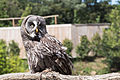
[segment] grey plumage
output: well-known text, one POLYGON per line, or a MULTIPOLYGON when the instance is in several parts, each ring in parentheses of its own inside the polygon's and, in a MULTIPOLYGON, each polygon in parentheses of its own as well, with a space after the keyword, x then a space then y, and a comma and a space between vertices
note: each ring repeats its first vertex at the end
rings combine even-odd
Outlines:
POLYGON ((31 16, 27 16, 23 21, 21 27, 21 34, 24 46, 26 50, 27 54, 29 68, 31 72, 32 73, 41 72, 46 69, 48 68, 53 70, 54 71, 59 72, 59 73, 68 75, 72 74, 72 71, 73 65, 71 61, 65 51, 62 47, 61 41, 60 43, 56 38, 52 36, 47 33, 45 20, 41 17, 40 16, 30 15, 31 16))

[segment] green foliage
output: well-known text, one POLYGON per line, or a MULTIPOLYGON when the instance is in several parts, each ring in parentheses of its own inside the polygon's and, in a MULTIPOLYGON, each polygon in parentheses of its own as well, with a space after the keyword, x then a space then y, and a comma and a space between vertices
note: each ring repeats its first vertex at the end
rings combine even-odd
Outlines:
POLYGON ((19 56, 10 55, 7 59, 6 64, 7 62, 6 68, 5 66, 7 73, 13 73, 20 72, 24 72, 25 70, 23 64, 22 66, 23 61, 19 58, 19 56))
POLYGON ((80 44, 76 47, 76 53, 79 54, 80 58, 84 59, 87 55, 88 56, 89 51, 90 53, 90 44, 91 44, 89 40, 88 40, 86 35, 84 36, 82 36, 80 42, 81 40, 80 44))
POLYGON ((16 43, 12 40, 9 44, 8 49, 9 53, 8 51, 9 54, 13 54, 17 56, 19 56, 20 50, 17 43, 16 43))
POLYGON ((120 64, 120 57, 111 57, 110 59, 110 57, 105 60, 105 61, 107 64, 110 70, 109 71, 113 72, 120 71, 120 66, 119 68, 120 64))
POLYGON ((98 70, 97 69, 97 74, 100 75, 110 73, 110 71, 108 67, 106 68, 105 66, 105 68, 98 70))
MULTIPOLYGON (((23 12, 21 17, 26 17, 26 16, 31 14, 32 10, 32 6, 31 8, 30 4, 28 4, 24 11, 25 12, 23 12)), ((19 24, 20 26, 23 20, 19 20, 19 24)))
POLYGON ((68 40, 70 39, 67 39, 63 40, 63 46, 67 47, 66 53, 70 55, 71 57, 71 54, 70 54, 73 48, 73 44, 72 41, 68 40))
POLYGON ((120 65, 119 57, 120 59, 120 20, 119 22, 120 18, 120 10, 118 8, 114 8, 116 9, 113 9, 111 13, 109 15, 109 19, 112 23, 109 29, 105 30, 104 33, 102 43, 105 56, 106 58, 107 56, 107 60, 106 60, 110 69, 112 70, 113 68, 115 70, 116 68, 116 71, 120 70, 119 65, 120 67, 119 63, 120 65))
POLYGON ((103 54, 102 45, 102 40, 99 34, 97 33, 92 37, 91 42, 91 49, 94 53, 95 56, 102 56, 103 55, 102 52, 103 54))
MULTIPOLYGON (((113 10, 115 6, 114 5, 110 5, 108 0, 107 1, 105 0, 98 2, 96 1, 98 0, 84 0, 84 2, 81 0, 65 0, 67 1, 61 0, 10 0, 12 1, 5 0, 1 0, 0 3, 1 4, 0 9, 0 18, 9 17, 21 17, 26 16, 30 14, 34 15, 38 15, 45 16, 58 14, 59 15, 58 19, 58 23, 97 23, 110 22, 107 18, 107 17, 110 12, 112 8, 113 10)), ((11 23, 11 21, 1 21, 0 24, 1 22, 0 26, 12 26, 11 23)), ((53 19, 46 19, 48 25, 49 24, 53 24, 53 19)), ((22 21, 19 21, 19 26, 21 22, 22 21)))
POLYGON ((87 38, 87 36, 82 36, 80 41, 82 42, 77 46, 76 50, 76 54, 77 52, 82 59, 83 59, 89 55, 87 54, 91 51, 93 56, 97 56, 95 57, 99 56, 103 56, 102 52, 103 54, 102 44, 102 40, 99 34, 97 32, 92 38, 90 42, 87 38))
POLYGON ((90 73, 93 69, 91 67, 87 67, 83 69, 83 73, 89 75, 90 75, 90 73))
MULTIPOLYGON (((102 71, 97 71, 98 74, 111 72, 114 71, 120 71, 120 60, 119 62, 120 56, 120 20, 119 22, 120 18, 120 8, 118 7, 117 7, 111 11, 112 12, 107 15, 109 15, 108 18, 111 23, 110 27, 107 29, 105 29, 103 34, 102 39, 97 32, 96 34, 95 34, 92 39, 91 42, 88 40, 86 36, 82 37, 81 39, 81 43, 77 46, 76 50, 76 54, 77 52, 81 58, 85 58, 85 56, 88 56, 89 51, 93 51, 91 52, 95 53, 95 56, 100 56, 105 57, 106 60, 105 61, 108 67, 109 68, 106 68, 102 71)), ((85 69, 86 72, 86 70, 89 71, 89 69, 85 69)))
POLYGON ((2 74, 6 72, 5 66, 6 68, 6 60, 7 52, 7 48, 6 44, 4 40, 0 40, 0 74, 2 74))
POLYGON ((95 60, 91 62, 92 61, 84 61, 78 60, 74 61, 73 65, 74 64, 73 76, 74 75, 91 75, 95 74, 98 75, 99 73, 99 75, 103 74, 108 73, 110 72, 109 67, 106 65, 107 64, 102 61, 106 59, 101 57, 96 57, 98 58, 95 58, 95 60))
POLYGON ((22 63, 26 63, 24 61, 20 59, 18 53, 19 55, 20 50, 17 44, 18 43, 16 43, 13 41, 10 42, 8 46, 6 44, 4 40, 0 40, 0 74, 11 73, 20 72, 24 72, 26 68, 24 68, 24 65, 26 65, 22 63))
POLYGON ((120 54, 119 51, 120 53, 119 47, 120 49, 120 38, 119 40, 120 36, 120 21, 119 23, 120 17, 120 11, 117 9, 116 9, 112 10, 113 11, 109 14, 110 16, 110 20, 111 18, 112 23, 109 29, 107 30, 105 30, 103 37, 103 41, 104 49, 107 50, 106 55, 107 56, 111 56, 109 57, 113 56, 116 57, 114 56, 119 56, 120 58, 120 54))

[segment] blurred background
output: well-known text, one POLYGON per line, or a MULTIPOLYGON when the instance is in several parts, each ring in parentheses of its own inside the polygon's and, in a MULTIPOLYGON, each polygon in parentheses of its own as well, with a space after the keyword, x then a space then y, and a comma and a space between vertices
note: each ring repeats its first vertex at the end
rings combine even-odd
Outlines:
POLYGON ((70 55, 72 57, 72 61, 74 65, 73 74, 74 75, 91 75, 104 74, 114 72, 119 72, 120 70, 120 0, 0 0, 0 74, 12 73, 23 72, 28 72, 29 70, 28 68, 26 54, 23 46, 22 41, 20 34, 20 26, 22 22, 23 19, 28 15, 38 15, 44 17, 46 21, 48 33, 54 36, 63 43, 63 45, 67 48, 66 53, 70 55))

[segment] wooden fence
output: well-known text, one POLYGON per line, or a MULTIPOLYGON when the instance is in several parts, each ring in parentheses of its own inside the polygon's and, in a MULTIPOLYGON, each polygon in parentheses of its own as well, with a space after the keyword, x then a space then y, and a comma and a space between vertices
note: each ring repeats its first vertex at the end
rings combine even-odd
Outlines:
MULTIPOLYGON (((14 18, 0 18, 0 21, 11 20, 12 20, 12 24, 14 28, 15 26, 15 20, 18 20, 26 18, 24 17, 18 17, 14 18)), ((57 17, 60 15, 51 15, 49 16, 41 16, 44 18, 50 18, 54 17, 55 24, 57 24, 57 17)))

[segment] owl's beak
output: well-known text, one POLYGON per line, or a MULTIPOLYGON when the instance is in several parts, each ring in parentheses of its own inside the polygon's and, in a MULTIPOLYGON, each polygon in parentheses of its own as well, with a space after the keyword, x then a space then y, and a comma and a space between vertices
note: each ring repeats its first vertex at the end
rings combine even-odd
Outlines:
POLYGON ((36 33, 38 33, 38 28, 36 28, 36 33))

